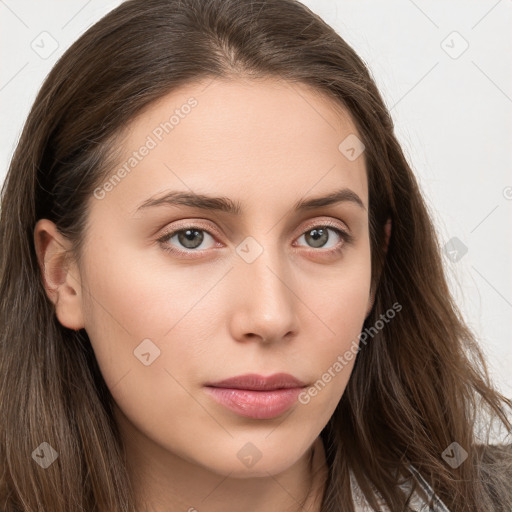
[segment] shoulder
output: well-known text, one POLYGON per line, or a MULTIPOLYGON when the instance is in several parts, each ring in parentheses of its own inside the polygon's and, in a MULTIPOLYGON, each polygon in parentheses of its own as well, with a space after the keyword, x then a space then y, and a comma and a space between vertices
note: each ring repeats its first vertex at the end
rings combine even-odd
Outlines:
POLYGON ((500 462, 506 466, 512 461, 512 444, 478 444, 474 446, 483 463, 500 463, 500 462))
MULTIPOLYGON (((412 494, 408 509, 417 512, 451 512, 444 503, 437 497, 428 483, 413 466, 409 466, 409 470, 428 499, 426 500, 416 491, 412 494), (431 497, 433 497, 433 508, 428 505, 431 497)), ((369 505, 352 473, 351 474, 351 481, 352 495, 355 512, 375 512, 373 508, 369 505)), ((382 499, 379 499, 379 493, 375 490, 378 499, 379 507, 379 512, 391 512, 382 499)), ((399 487, 408 495, 411 490, 410 480, 399 487)))
POLYGON ((488 444, 484 445, 475 445, 475 449, 477 454, 477 463, 481 481, 486 489, 487 493, 491 498, 498 496, 506 503, 512 503, 512 487, 510 483, 512 480, 512 444, 499 444, 491 445, 488 444))
MULTIPOLYGON (((476 463, 480 474, 480 478, 490 499, 496 501, 495 505, 500 511, 502 503, 512 503, 512 487, 510 483, 512 479, 512 444, 491 445, 487 444, 474 445, 476 463)), ((411 497, 410 508, 418 512, 451 512, 448 508, 435 493, 427 481, 411 464, 408 468, 414 479, 427 497, 426 501, 416 490, 411 497), (428 502, 433 497, 433 508, 429 507, 428 502)), ((367 502, 352 473, 350 477, 355 512, 374 512, 367 502)), ((391 512, 384 502, 379 499, 379 512, 391 512)), ((400 486, 406 493, 411 491, 411 480, 400 486)))

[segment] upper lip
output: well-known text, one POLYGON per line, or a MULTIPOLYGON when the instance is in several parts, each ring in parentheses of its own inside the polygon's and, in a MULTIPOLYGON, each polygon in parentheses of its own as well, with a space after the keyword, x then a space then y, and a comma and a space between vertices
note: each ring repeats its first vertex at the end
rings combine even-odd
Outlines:
POLYGON ((304 387, 305 383, 291 375, 286 373, 277 373, 266 377, 258 374, 249 374, 237 376, 213 383, 207 384, 210 387, 217 387, 250 390, 271 390, 304 387))

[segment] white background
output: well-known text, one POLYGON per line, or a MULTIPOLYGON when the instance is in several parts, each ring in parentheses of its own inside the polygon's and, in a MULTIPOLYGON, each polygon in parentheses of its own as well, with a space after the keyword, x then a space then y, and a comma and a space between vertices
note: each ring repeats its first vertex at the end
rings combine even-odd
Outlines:
MULTIPOLYGON (((395 0, 383 2, 373 1, 303 1, 336 29, 367 63, 394 119, 397 135, 416 174, 433 215, 442 245, 455 236, 468 248, 467 252, 457 263, 444 256, 450 286, 470 326, 478 335, 499 388, 512 398, 512 236, 512 173, 511 166, 512 128, 512 37, 512 0, 432 1, 395 0)), ((102 0, 0 0, 0 48, 2 65, 0 72, 0 184, 4 179, 7 167, 27 114, 43 79, 57 59, 82 32, 121 2, 102 0), (52 44, 59 47, 50 55, 40 55, 44 48, 52 51, 52 44)))

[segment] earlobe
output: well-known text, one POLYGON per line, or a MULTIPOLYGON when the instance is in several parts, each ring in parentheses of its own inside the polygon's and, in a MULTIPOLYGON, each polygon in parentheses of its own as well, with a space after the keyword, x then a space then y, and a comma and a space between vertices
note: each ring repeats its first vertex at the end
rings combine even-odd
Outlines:
POLYGON ((71 244, 58 230, 55 224, 47 219, 40 219, 36 224, 34 231, 34 244, 44 287, 48 297, 55 306, 57 318, 62 325, 73 330, 77 330, 84 327, 82 308, 81 284, 76 266, 69 258, 69 252, 71 248, 71 244))

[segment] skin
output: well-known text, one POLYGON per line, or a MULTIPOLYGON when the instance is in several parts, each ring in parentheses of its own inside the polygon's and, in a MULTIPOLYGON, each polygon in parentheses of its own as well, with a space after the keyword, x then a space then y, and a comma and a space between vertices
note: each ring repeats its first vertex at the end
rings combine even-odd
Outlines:
POLYGON ((312 386, 355 341, 372 306, 367 181, 364 154, 351 162, 338 148, 341 141, 357 131, 349 115, 330 99, 305 86, 269 79, 256 82, 239 79, 232 81, 211 80, 178 89, 151 106, 131 123, 123 144, 123 164, 161 122, 193 96, 199 103, 102 200, 92 196, 82 266, 63 260, 63 250, 72 247, 47 218, 37 222, 34 238, 48 296, 55 303, 58 320, 69 329, 86 329, 104 378, 116 402, 115 415, 126 447, 129 468, 140 500, 150 511, 191 510, 214 512, 230 510, 236 502, 236 511, 300 510, 299 501, 306 499, 311 511, 319 511, 323 483, 321 470, 313 479, 308 463, 314 443, 331 416, 346 387, 355 358, 307 404, 297 403, 276 419, 261 420, 242 417, 212 400, 204 390, 205 383, 247 373, 288 372, 312 386), (237 216, 183 206, 162 206, 135 211, 140 203, 171 190, 226 196, 242 204, 242 214, 237 216), (296 200, 326 195, 345 186, 359 195, 365 208, 348 201, 298 214, 291 209, 296 200), (188 249, 177 238, 158 243, 165 230, 199 228, 205 238, 198 248, 188 249), (328 220, 355 237, 350 245, 333 231, 317 243, 305 236, 328 220), (134 356, 134 350, 148 337, 161 353, 148 367, 134 356), (251 235, 264 251, 250 264, 236 250, 251 235), (242 463, 236 454, 250 441, 262 456, 251 468, 242 463), (180 249, 190 255, 166 253, 164 246, 180 249), (342 251, 329 255, 328 249, 339 245, 342 251), (317 486, 307 495, 312 478, 317 486))

